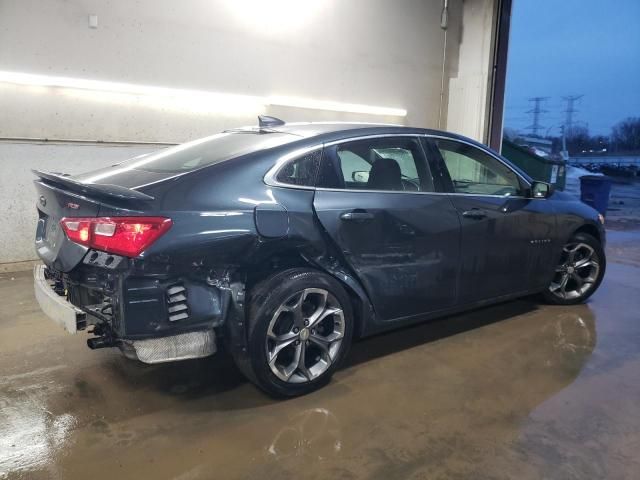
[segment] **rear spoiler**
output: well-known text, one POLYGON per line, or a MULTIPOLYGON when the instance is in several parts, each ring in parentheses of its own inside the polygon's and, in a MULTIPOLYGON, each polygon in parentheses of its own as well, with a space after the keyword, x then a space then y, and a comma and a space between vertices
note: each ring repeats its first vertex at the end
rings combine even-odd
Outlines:
POLYGON ((49 182, 61 185, 73 192, 80 193, 91 196, 99 196, 124 200, 129 200, 152 201, 154 197, 132 189, 116 185, 108 184, 89 184, 80 182, 69 177, 58 174, 42 172, 37 170, 31 170, 35 175, 49 182))

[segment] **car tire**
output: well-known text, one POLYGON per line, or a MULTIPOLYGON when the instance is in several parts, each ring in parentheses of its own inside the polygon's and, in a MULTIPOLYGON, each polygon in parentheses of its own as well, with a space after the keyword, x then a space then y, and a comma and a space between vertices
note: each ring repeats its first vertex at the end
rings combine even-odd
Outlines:
POLYGON ((572 305, 584 302, 597 290, 604 276, 606 267, 606 260, 605 253, 600 242, 591 235, 581 232, 573 235, 564 247, 549 287, 542 292, 542 298, 548 303, 558 305, 572 305))
POLYGON ((297 268, 284 271, 273 275, 250 289, 248 311, 248 360, 241 369, 250 380, 265 392, 276 397, 294 397, 309 393, 327 384, 348 353, 353 335, 353 312, 350 297, 340 283, 331 276, 314 270, 297 268))

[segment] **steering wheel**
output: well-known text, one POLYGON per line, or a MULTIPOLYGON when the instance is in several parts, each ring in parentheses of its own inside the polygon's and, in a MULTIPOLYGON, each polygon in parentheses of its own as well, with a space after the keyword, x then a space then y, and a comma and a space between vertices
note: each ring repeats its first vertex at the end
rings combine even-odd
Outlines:
POLYGON ((403 190, 406 191, 420 191, 420 187, 416 180, 411 179, 408 177, 404 175, 402 175, 401 182, 402 182, 403 190))

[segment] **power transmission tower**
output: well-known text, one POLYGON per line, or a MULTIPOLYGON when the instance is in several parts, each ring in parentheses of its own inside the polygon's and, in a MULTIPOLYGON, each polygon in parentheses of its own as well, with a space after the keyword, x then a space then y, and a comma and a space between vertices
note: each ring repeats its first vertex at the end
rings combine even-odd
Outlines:
POLYGON ((563 96, 563 99, 567 102, 566 107, 564 111, 565 115, 565 120, 564 129, 566 136, 572 136, 573 114, 579 111, 574 108, 574 103, 585 95, 573 95, 563 96))
POLYGON ((561 156, 566 162, 569 158, 566 142, 566 130, 565 125, 561 125, 560 128, 561 128, 562 138, 562 147, 561 156))
POLYGON ((540 115, 547 112, 547 110, 542 109, 541 106, 544 101, 550 97, 534 97, 527 99, 535 104, 532 109, 525 113, 533 115, 533 123, 529 126, 524 128, 531 130, 533 136, 538 136, 538 131, 544 128, 540 123, 540 115))

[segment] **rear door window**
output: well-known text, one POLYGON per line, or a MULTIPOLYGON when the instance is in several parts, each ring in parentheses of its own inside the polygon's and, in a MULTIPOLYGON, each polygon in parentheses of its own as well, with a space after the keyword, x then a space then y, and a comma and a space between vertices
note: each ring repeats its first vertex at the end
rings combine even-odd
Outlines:
POLYGON ((410 137, 378 137, 347 142, 325 148, 318 183, 319 187, 355 190, 400 191, 410 192, 433 191, 433 181, 425 161, 422 149, 417 139, 410 137))

